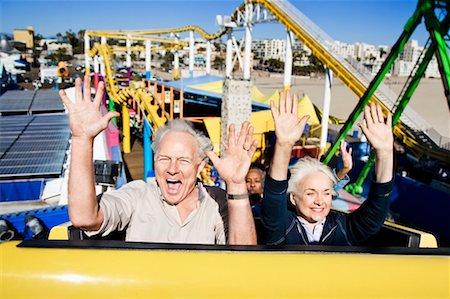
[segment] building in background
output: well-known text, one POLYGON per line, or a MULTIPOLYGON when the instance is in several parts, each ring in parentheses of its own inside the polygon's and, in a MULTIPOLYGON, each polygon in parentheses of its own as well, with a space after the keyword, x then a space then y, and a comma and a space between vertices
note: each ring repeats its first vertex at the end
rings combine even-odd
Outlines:
MULTIPOLYGON (((424 51, 424 47, 420 47, 417 40, 409 40, 405 45, 404 50, 400 53, 399 57, 394 64, 393 71, 393 75, 400 76, 409 76, 411 72, 414 68, 416 64, 416 62, 424 51)), ((425 72, 425 77, 429 77, 440 78, 440 72, 439 74, 438 64, 435 56, 433 56, 425 72)))
POLYGON ((32 63, 35 61, 34 52, 34 28, 30 26, 25 29, 16 29, 13 33, 14 41, 17 42, 24 44, 26 49, 23 49, 22 54, 23 59, 25 59, 28 63, 32 63))
POLYGON ((13 31, 14 40, 17 41, 21 42, 25 44, 27 49, 33 49, 34 47, 34 28, 30 26, 31 27, 27 27, 27 29, 17 29, 13 31))

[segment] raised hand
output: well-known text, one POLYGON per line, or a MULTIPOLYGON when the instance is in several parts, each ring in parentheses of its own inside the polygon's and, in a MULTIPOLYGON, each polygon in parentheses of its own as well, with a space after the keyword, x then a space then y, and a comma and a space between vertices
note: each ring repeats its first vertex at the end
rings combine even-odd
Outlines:
POLYGON ((300 138, 303 133, 306 123, 310 116, 304 116, 299 121, 298 116, 298 98, 296 95, 292 96, 289 91, 284 92, 280 92, 279 99, 279 107, 276 106, 272 100, 271 103, 271 111, 275 126, 275 131, 277 140, 277 144, 282 145, 286 145, 293 146, 300 138))
POLYGON ((345 177, 352 168, 353 167, 352 154, 352 150, 351 146, 347 151, 347 143, 343 140, 342 139, 340 146, 340 154, 342 159, 343 165, 343 166, 336 174, 340 180, 344 179, 345 177))
POLYGON ((219 158, 212 150, 205 154, 209 157, 216 168, 220 176, 226 183, 228 188, 233 184, 237 185, 242 184, 245 186, 245 178, 251 163, 252 158, 256 150, 258 142, 257 140, 252 141, 253 135, 253 128, 249 122, 244 122, 241 127, 239 136, 236 136, 235 124, 230 125, 228 129, 228 143, 226 146, 226 151, 225 155, 219 158))
POLYGON ((367 123, 363 124, 359 124, 364 134, 375 151, 375 180, 379 183, 385 183, 391 181, 393 177, 393 144, 392 121, 391 113, 388 110, 386 122, 384 121, 381 106, 371 103, 370 106, 364 107, 364 117, 367 123))
POLYGON ((364 107, 364 114, 365 124, 358 124, 367 138, 369 142, 376 152, 392 152, 393 150, 392 118, 391 114, 388 110, 386 122, 385 121, 383 115, 381 106, 370 102, 370 108, 369 105, 364 107))
POLYGON ((64 90, 60 90, 59 94, 64 104, 68 110, 70 126, 73 138, 79 138, 92 139, 107 127, 109 121, 115 116, 119 116, 118 112, 109 112, 105 115, 103 117, 99 110, 104 91, 104 83, 100 81, 94 100, 91 100, 90 89, 90 77, 85 76, 84 81, 84 93, 82 90, 82 80, 78 77, 75 82, 75 104, 71 101, 64 90))

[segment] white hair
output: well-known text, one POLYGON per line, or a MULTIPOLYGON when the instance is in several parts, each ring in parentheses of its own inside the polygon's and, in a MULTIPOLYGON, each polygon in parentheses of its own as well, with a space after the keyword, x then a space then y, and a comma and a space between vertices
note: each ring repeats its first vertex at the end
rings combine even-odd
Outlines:
POLYGON ((291 176, 288 182, 288 187, 287 192, 292 193, 296 191, 298 185, 306 175, 317 172, 320 172, 324 174, 329 178, 332 183, 332 188, 333 196, 337 195, 334 187, 336 186, 337 180, 331 169, 329 167, 318 160, 310 157, 304 157, 297 162, 291 169, 291 176))
POLYGON ((201 161, 205 159, 206 157, 205 151, 209 151, 213 149, 210 139, 206 137, 203 133, 199 131, 194 129, 190 123, 184 120, 180 119, 175 119, 170 121, 156 131, 152 145, 152 149, 156 154, 162 140, 168 133, 173 132, 182 132, 187 133, 194 137, 196 141, 197 145, 197 154, 200 160, 201 161))

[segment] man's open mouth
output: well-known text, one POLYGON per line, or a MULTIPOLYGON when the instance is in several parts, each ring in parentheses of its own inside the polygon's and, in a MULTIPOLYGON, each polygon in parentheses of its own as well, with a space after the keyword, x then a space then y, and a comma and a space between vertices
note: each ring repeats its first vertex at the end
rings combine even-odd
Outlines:
POLYGON ((182 184, 183 183, 179 180, 167 179, 166 181, 169 193, 177 193, 179 190, 182 184))

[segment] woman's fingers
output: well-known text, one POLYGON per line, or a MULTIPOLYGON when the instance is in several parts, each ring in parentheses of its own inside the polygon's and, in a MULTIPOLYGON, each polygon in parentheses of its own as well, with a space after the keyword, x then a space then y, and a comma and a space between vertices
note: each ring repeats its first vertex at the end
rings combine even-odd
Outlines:
POLYGON ((378 120, 380 123, 384 123, 384 119, 382 109, 380 105, 376 105, 376 108, 378 120))
POLYGON ((386 125, 390 127, 388 128, 392 128, 392 115, 390 111, 388 110, 387 114, 386 125))
POLYGON ((286 113, 286 93, 284 92, 280 92, 279 99, 279 113, 282 114, 286 113))
POLYGON ((276 120, 279 116, 279 110, 277 106, 276 105, 272 99, 270 102, 270 107, 272 116, 274 120, 275 122, 276 120))
POLYGON ((293 114, 298 116, 298 97, 295 93, 293 97, 292 112, 293 114))
POLYGON ((291 114, 292 112, 293 100, 291 94, 289 90, 288 89, 285 93, 285 107, 286 105, 285 111, 286 113, 291 114))

